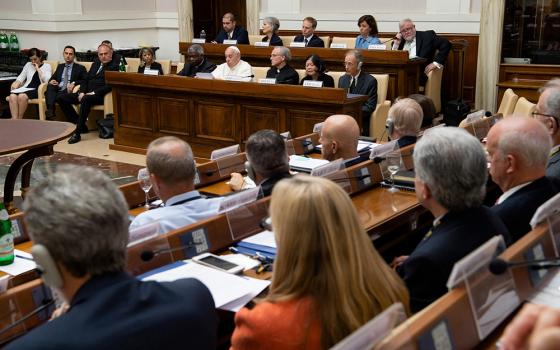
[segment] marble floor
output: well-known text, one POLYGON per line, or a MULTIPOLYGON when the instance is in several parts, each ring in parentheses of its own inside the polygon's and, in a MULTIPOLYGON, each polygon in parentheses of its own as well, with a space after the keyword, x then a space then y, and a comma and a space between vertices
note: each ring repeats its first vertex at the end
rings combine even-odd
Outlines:
MULTIPOLYGON (((91 131, 90 133, 82 135, 82 141, 75 144, 68 144, 66 140, 62 140, 54 147, 55 153, 51 156, 41 157, 35 160, 32 168, 31 181, 31 186, 38 181, 56 169, 57 165, 67 163, 87 165, 98 168, 107 174, 119 185, 131 182, 136 180, 138 169, 145 167, 145 156, 126 152, 110 150, 108 145, 113 143, 113 139, 100 139, 96 131, 91 131)), ((17 158, 18 154, 7 155, 0 157, 0 197, 3 197, 3 190, 5 176, 11 163, 17 158)), ((21 201, 20 194, 20 178, 16 184, 15 201, 16 207, 21 201)))

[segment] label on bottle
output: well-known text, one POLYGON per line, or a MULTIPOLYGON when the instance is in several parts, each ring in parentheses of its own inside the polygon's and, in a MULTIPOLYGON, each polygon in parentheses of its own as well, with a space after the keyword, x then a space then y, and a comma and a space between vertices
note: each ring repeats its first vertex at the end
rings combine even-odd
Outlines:
POLYGON ((2 260, 11 256, 14 254, 14 247, 13 234, 9 233, 5 234, 0 237, 0 260, 2 260))
POLYGON ((0 42, 0 48, 2 49, 6 49, 8 46, 6 42, 0 42))
POLYGON ((6 209, 1 209, 0 212, 0 221, 4 221, 9 219, 9 216, 6 209))

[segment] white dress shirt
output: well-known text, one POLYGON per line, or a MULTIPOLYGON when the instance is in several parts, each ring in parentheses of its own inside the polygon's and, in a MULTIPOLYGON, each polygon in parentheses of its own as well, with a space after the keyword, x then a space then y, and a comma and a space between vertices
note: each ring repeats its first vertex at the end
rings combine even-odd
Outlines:
POLYGON ((511 188, 502 194, 498 199, 495 205, 503 203, 505 201, 516 192, 523 188, 524 187, 532 183, 534 181, 530 181, 525 183, 524 183, 511 188))

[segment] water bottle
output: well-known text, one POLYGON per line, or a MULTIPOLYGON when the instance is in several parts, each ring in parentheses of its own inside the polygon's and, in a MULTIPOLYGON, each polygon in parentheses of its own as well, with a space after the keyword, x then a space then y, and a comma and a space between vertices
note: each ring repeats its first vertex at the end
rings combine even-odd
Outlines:
POLYGON ((11 228, 11 221, 9 220, 9 216, 2 202, 0 202, 0 265, 8 265, 13 263, 14 259, 14 243, 13 234, 11 228))
POLYGON ((7 35, 5 31, 3 29, 0 33, 0 51, 9 51, 9 40, 7 35))
POLYGON ((200 33, 199 38, 204 39, 206 39, 206 33, 204 29, 202 29, 200 33))
POLYGON ((14 52, 18 52, 19 50, 19 42, 15 32, 11 32, 11 34, 9 38, 10 50, 10 51, 14 52))
POLYGON ((126 65, 124 63, 124 59, 125 58, 121 57, 119 65, 119 71, 122 72, 126 72, 126 65))

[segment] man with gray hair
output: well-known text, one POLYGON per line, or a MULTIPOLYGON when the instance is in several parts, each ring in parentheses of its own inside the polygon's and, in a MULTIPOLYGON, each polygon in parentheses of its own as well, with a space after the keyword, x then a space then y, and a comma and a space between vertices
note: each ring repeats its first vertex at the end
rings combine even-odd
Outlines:
POLYGON ((146 160, 151 182, 156 193, 166 206, 144 212, 137 216, 130 225, 131 229, 159 220, 161 229, 165 232, 177 229, 217 214, 220 198, 207 199, 202 197, 200 193, 194 189, 194 181, 196 173, 196 168, 191 147, 184 141, 174 136, 165 136, 151 142, 148 147, 146 160))
POLYGON ((485 152, 477 139, 464 130, 452 127, 434 129, 427 132, 416 144, 413 156, 415 172, 415 185, 416 195, 420 203, 434 215, 435 219, 432 228, 409 256, 399 257, 394 260, 393 264, 409 289, 411 311, 417 312, 447 292, 446 282, 455 263, 495 235, 500 234, 509 242, 509 235, 505 226, 501 221, 489 208, 482 206, 487 178, 487 164, 485 152))
POLYGON ((217 68, 215 64, 207 60, 204 55, 204 50, 202 46, 198 44, 192 44, 187 51, 187 62, 182 70, 177 74, 181 76, 195 77, 197 73, 210 73, 217 68))
POLYGON ((553 141, 553 147, 550 152, 546 170, 546 176, 560 179, 560 80, 558 77, 547 82, 540 90, 540 96, 535 111, 533 112, 533 116, 544 124, 553 141))
POLYGON ((242 60, 240 50, 235 46, 229 46, 225 51, 225 58, 226 62, 219 65, 212 73, 215 79, 224 80, 228 79, 238 81, 245 81, 247 82, 251 81, 253 77, 252 68, 250 64, 242 60))
POLYGON ((288 64, 291 59, 291 52, 289 48, 282 46, 278 46, 273 49, 270 59, 272 67, 267 71, 266 78, 276 79, 276 84, 284 84, 299 85, 299 76, 297 72, 288 64))
MULTIPOLYGON (((275 131, 267 129, 263 129, 252 134, 247 141, 245 148, 247 159, 246 168, 248 177, 253 180, 256 185, 260 185, 264 197, 270 196, 274 186, 278 181, 291 176, 289 169, 289 159, 287 153, 284 139, 275 131)), ((240 173, 231 173, 232 178, 229 185, 235 190, 239 190, 243 188, 243 179, 240 173)))
POLYGON ((545 176, 545 171, 549 153, 552 146, 552 141, 543 123, 531 118, 521 117, 510 117, 499 122, 491 128, 487 136, 487 149, 490 159, 490 174, 494 182, 499 186, 503 193, 491 210, 498 215, 508 228, 514 242, 530 231, 530 220, 538 207, 558 192, 558 186, 545 176))
POLYGON ((9 344, 7 349, 93 349, 101 346, 114 349, 171 348, 184 341, 186 336, 193 348, 214 348, 216 344, 217 322, 213 299, 208 289, 196 279, 183 279, 168 283, 142 282, 124 272, 128 239, 128 226, 127 205, 122 194, 111 180, 97 169, 72 165, 63 165, 32 188, 24 203, 25 219, 33 245, 32 252, 45 284, 56 290, 70 307, 63 314, 9 344))

